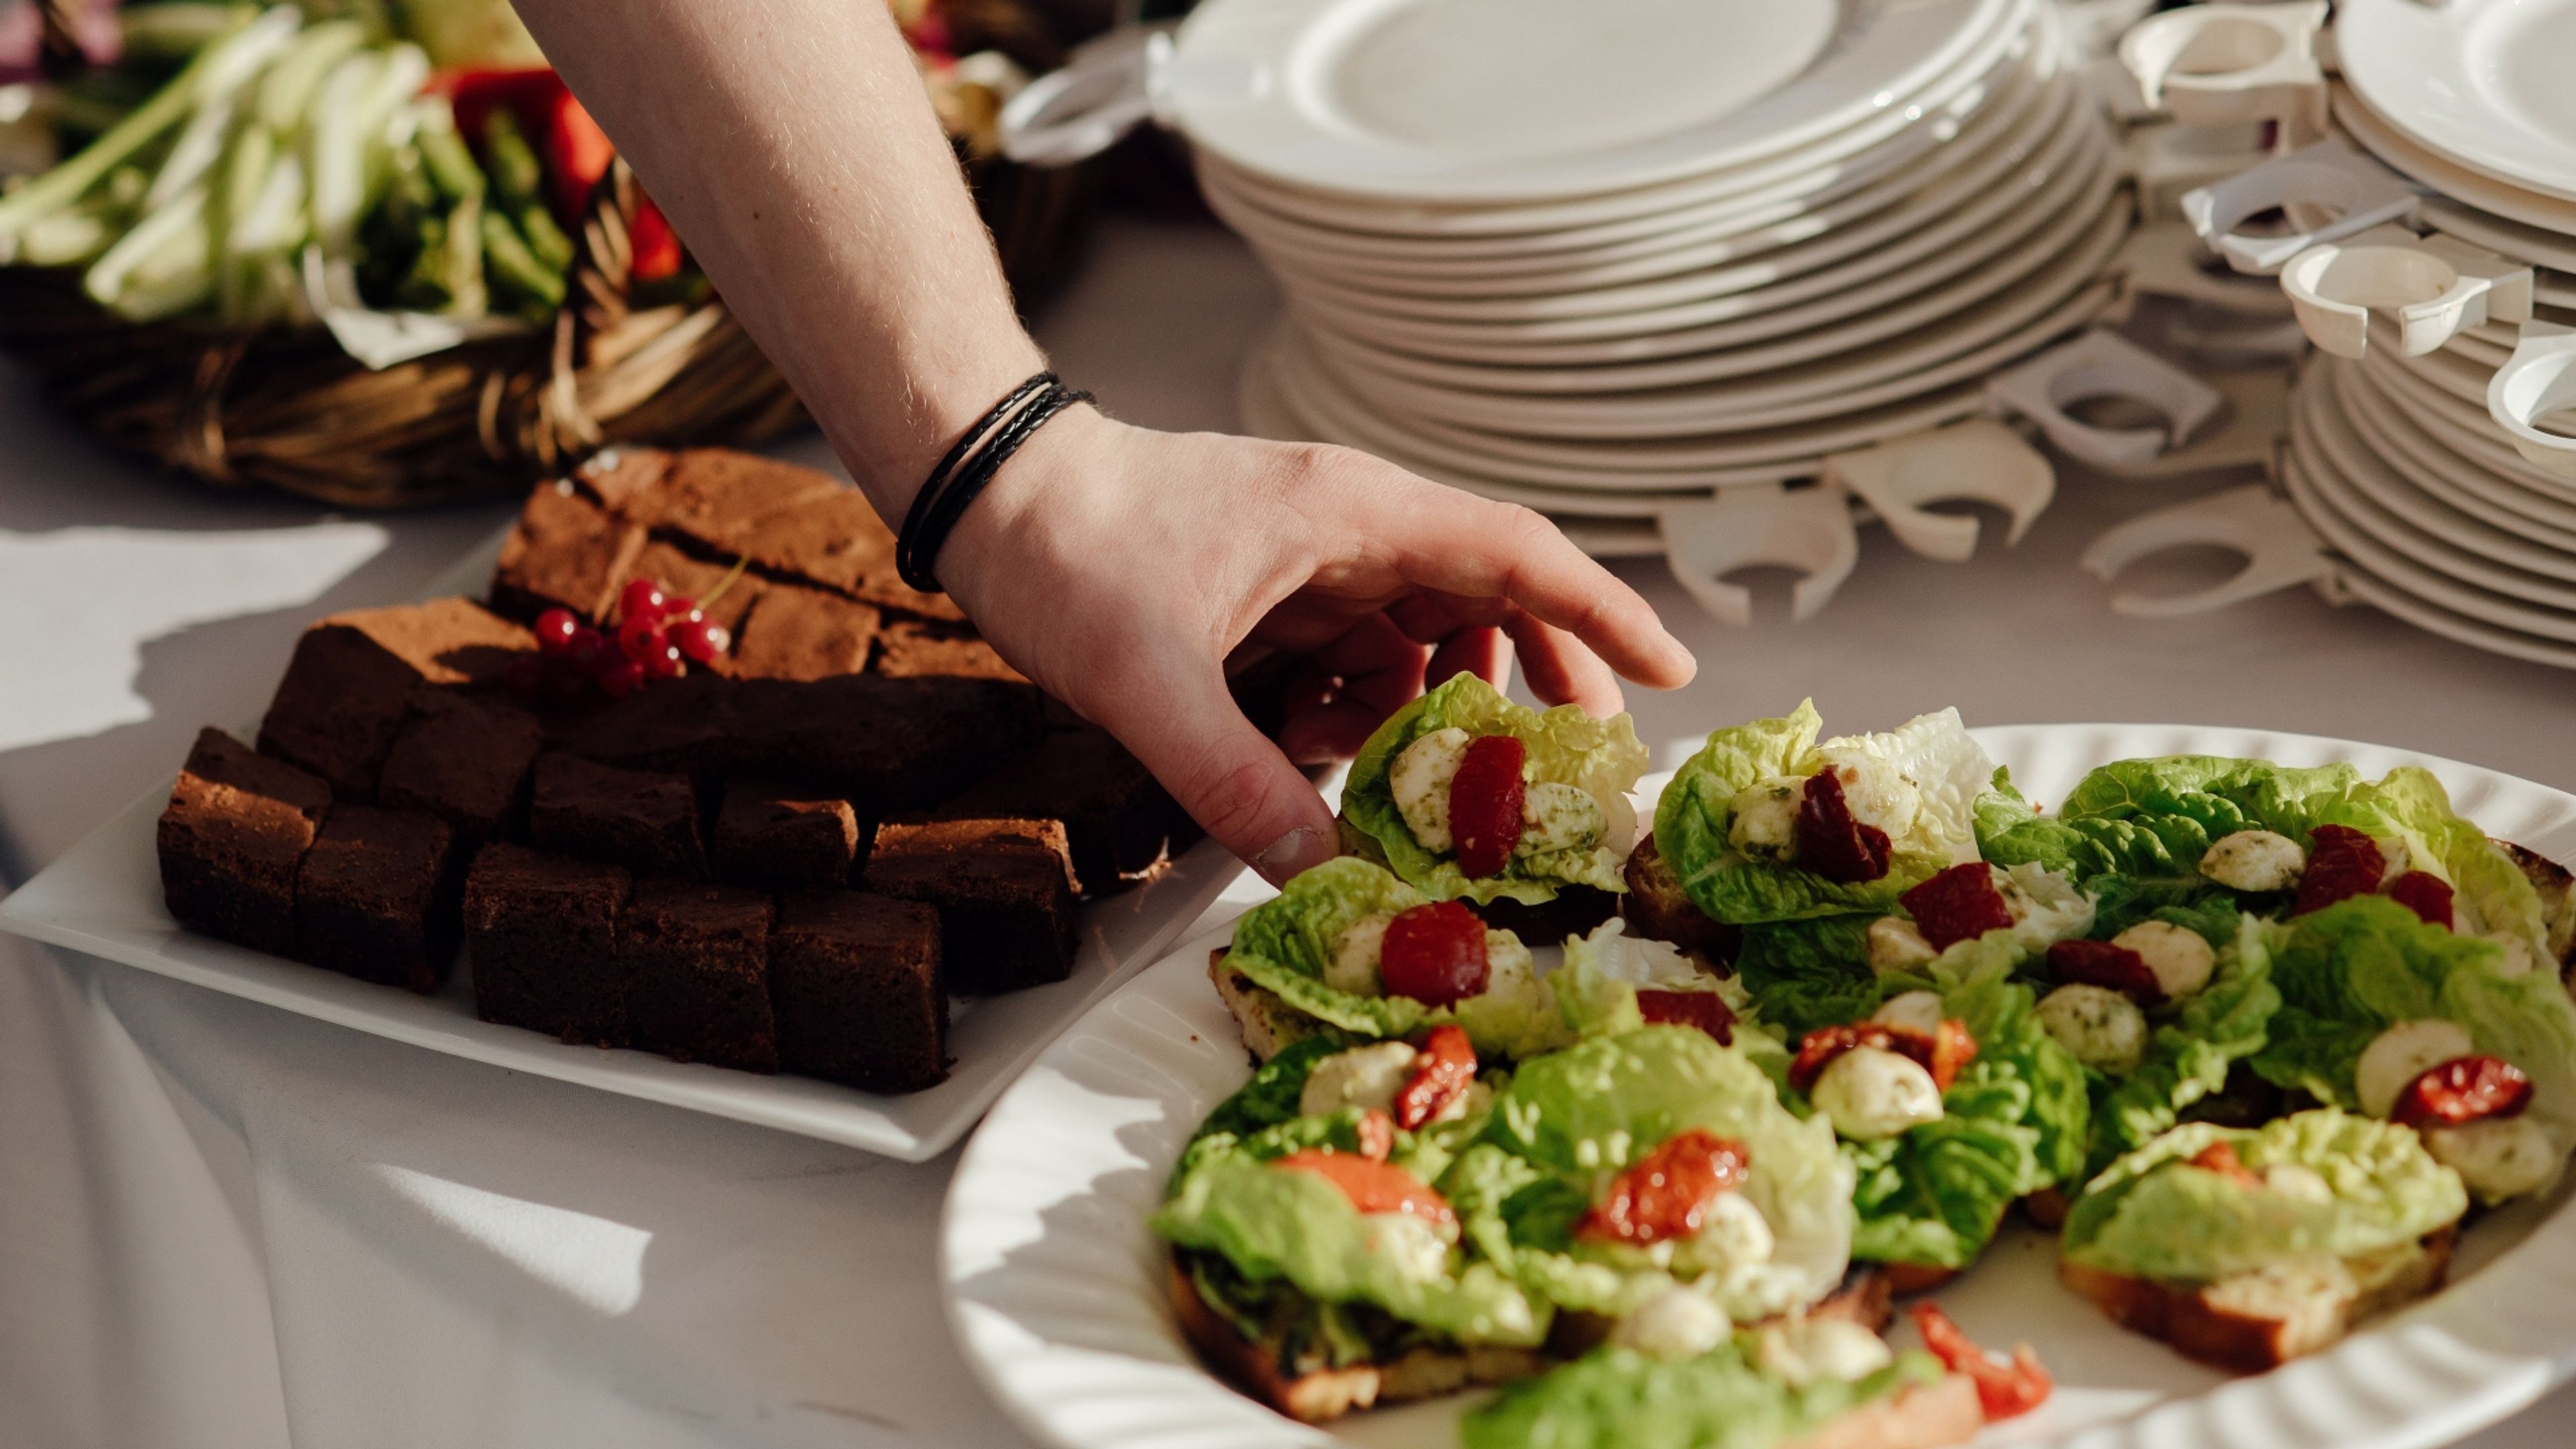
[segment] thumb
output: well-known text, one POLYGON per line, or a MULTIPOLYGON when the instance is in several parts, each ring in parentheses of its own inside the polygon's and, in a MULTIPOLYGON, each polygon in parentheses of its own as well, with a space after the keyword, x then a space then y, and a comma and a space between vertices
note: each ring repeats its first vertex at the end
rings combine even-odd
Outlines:
POLYGON ((1120 701, 1099 722, 1122 741, 1202 827, 1274 885, 1339 853, 1338 827, 1313 786, 1272 741, 1250 724, 1226 687, 1222 672, 1210 661, 1195 661, 1158 677, 1154 690, 1119 690, 1120 701))

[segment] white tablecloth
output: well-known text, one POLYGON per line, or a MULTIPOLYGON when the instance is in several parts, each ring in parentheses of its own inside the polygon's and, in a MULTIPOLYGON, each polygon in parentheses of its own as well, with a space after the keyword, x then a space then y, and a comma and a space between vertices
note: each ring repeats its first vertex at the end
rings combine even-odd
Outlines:
MULTIPOLYGON (((125 969, 0 939, 0 1448, 338 1449, 873 1445, 998 1446, 1021 1442, 970 1379, 949 1338, 930 1271, 947 1161, 918 1167, 447 1058, 125 969)), ((2572 789, 2567 675, 2460 651, 2375 615, 2289 594, 2194 621, 2121 620, 2071 559, 2107 523, 2172 491, 2075 479, 2022 547, 1951 567, 1910 558, 1872 530, 1857 573, 1822 619, 1790 627, 1776 579, 1751 633, 1703 618, 1655 563, 1624 564, 1701 655, 1703 677, 1681 696, 1633 698, 1643 734, 1668 764, 1713 722, 1781 709, 1812 692, 1836 727, 1875 727, 1948 701, 1979 722, 2184 719, 2352 735, 2459 756, 2572 789)), ((200 723, 254 721, 302 623, 327 610, 405 597, 500 523, 506 508, 354 520, 275 500, 215 500, 103 454, 45 415, 20 378, 0 378, 0 880, 23 878, 173 769, 200 723)), ((1124 417, 1168 427, 1230 427, 1234 365, 1275 311, 1271 288, 1233 243, 1209 231, 1122 224, 1040 328, 1060 367, 1124 417)), ((2538 1449, 2576 1439, 2576 1393, 2564 1393, 2475 1441, 2478 1449, 2538 1449)))

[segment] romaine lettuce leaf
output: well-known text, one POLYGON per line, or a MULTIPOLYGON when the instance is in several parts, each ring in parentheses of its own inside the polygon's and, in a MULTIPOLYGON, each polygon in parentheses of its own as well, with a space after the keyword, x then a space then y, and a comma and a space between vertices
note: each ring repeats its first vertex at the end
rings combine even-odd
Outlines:
POLYGON ((1461 1421, 1464 1449, 1766 1449, 1796 1439, 1854 1408, 1910 1386, 1935 1382, 1944 1375, 1939 1363, 1917 1349, 1903 1353, 1892 1365, 1858 1381, 1823 1378, 1798 1388, 1762 1370, 1733 1342, 1703 1356, 1666 1361, 1617 1347, 1599 1349, 1549 1374, 1510 1385, 1461 1421))
POLYGON ((1563 884, 1587 885, 1615 893, 1626 890, 1621 868, 1636 817, 1627 797, 1651 761, 1627 714, 1597 721, 1572 704, 1541 711, 1513 703, 1476 675, 1461 672, 1397 711, 1366 742, 1349 767, 1342 798, 1344 819, 1397 876, 1432 899, 1468 899, 1484 904, 1503 898, 1532 905, 1551 901, 1563 884), (1507 734, 1521 739, 1528 750, 1527 774, 1534 781, 1576 785, 1602 803, 1610 834, 1597 849, 1513 858, 1502 874, 1470 881, 1450 855, 1427 851, 1416 841, 1394 801, 1388 776, 1395 756, 1420 736, 1452 726, 1476 736, 1507 734))
MULTIPOLYGON (((1613 917, 1583 937, 1568 937, 1563 948, 1563 966, 1549 977, 1566 1026, 1577 1035, 1603 1035, 1633 1030, 1646 1024, 1637 1000, 1640 990, 1708 993, 1717 997, 1741 1021, 1752 1010, 1750 1001, 1738 978, 1712 975, 1680 950, 1664 942, 1628 934, 1625 921, 1613 917)), ((1776 1050, 1777 1038, 1757 1028, 1747 1031, 1746 1050, 1758 1050, 1750 1039, 1758 1035, 1765 1046, 1776 1050)))
POLYGON ((2121 1154, 2136 1150, 2180 1121, 2181 1112, 2224 1088, 2233 1064, 2263 1049, 2282 996, 2271 980, 2267 923, 2216 899, 2196 909, 2167 908, 2155 916, 2200 933, 2219 954, 2209 983, 2156 1025, 2143 1061, 2124 1078, 2100 1078, 2093 1111, 2090 1165, 2096 1173, 2121 1154))

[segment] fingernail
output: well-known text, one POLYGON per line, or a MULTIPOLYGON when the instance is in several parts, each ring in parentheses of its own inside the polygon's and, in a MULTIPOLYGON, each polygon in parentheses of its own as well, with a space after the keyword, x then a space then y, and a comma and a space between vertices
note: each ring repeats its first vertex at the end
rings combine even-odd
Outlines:
POLYGON ((1284 886, 1290 879, 1331 856, 1333 849, 1316 830, 1300 826, 1286 833, 1253 857, 1250 863, 1258 874, 1275 886, 1284 886))

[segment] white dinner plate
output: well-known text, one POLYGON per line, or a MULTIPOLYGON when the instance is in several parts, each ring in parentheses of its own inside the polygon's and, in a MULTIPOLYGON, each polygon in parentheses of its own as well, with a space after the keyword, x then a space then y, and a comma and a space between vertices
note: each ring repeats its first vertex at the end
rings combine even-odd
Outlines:
MULTIPOLYGON (((953 1003, 950 1048, 956 1062, 945 1081, 918 1094, 880 1095, 812 1078, 764 1075, 672 1060, 647 1051, 568 1045, 533 1031, 481 1021, 474 1008, 469 965, 461 958, 447 986, 427 997, 202 936, 173 922, 162 900, 155 831, 171 787, 166 781, 127 807, 0 902, 0 929, 401 1042, 514 1070, 843 1144, 909 1162, 934 1158, 963 1136, 1006 1085, 1069 1023, 1164 951, 1240 873, 1241 865, 1212 839, 1192 847, 1157 881, 1083 907, 1077 960, 1069 980, 1019 992, 953 1003)), ((506 529, 422 594, 482 596, 506 529)))
POLYGON ((2576 272, 2576 239, 2547 229, 2512 220, 2445 197, 2426 197, 2421 204, 2424 221, 2463 240, 2490 249, 2512 260, 2532 263, 2562 272, 2576 272))
MULTIPOLYGON (((1020 1427, 1059 1449, 1267 1449, 1344 1444, 1452 1449, 1467 1395, 1363 1414, 1321 1429, 1293 1423, 1230 1391, 1200 1366, 1172 1323, 1165 1292, 1166 1252, 1144 1226, 1181 1147, 1205 1114, 1249 1076, 1244 1050, 1206 978, 1207 952, 1228 939, 1221 930, 1192 941, 1084 1017, 1001 1100, 963 1155, 943 1216, 941 1270, 949 1315, 970 1365, 1020 1427)), ((2453 1286, 2312 1356, 2261 1376, 2232 1380, 2121 1329, 2058 1283, 2049 1239, 2014 1225, 1940 1302, 1983 1343, 2035 1342, 2058 1387, 2037 1414, 1990 1429, 1978 1443, 2117 1449, 2427 1449, 2509 1416, 2576 1371, 2576 1220, 2562 1192, 2485 1217, 2462 1235, 2453 1286)), ((1976 737, 2034 799, 2060 799, 2088 767, 2113 759, 2189 752, 2255 756, 2303 766, 2347 760, 2371 775, 2405 763, 2433 769, 2465 816, 2552 859, 2576 862, 2576 797, 2491 770, 2383 747, 2291 734, 2195 726, 2076 724, 1978 729, 1976 737)), ((1638 792, 1650 802, 1662 775, 1638 792)))
POLYGON ((1903 109, 1939 77, 2009 42, 2028 14, 2030 0, 1918 0, 1912 4, 1778 3, 1774 0, 1618 0, 1571 8, 1554 0, 1211 0, 1181 26, 1164 99, 1182 131, 1241 170, 1316 192, 1483 205, 1622 191, 1746 166, 1903 109))
POLYGON ((2423 426, 2405 404, 2384 394, 2371 374, 2359 367, 2344 363, 2330 370, 2344 417, 2383 458, 2419 487, 2451 508, 2576 557, 2576 502, 2548 496, 2495 473, 2476 456, 2459 451, 2423 426))
POLYGON ((2342 75, 2376 112, 2425 147, 2493 178, 2576 201, 2576 91, 2569 87, 2569 65, 2576 60, 2576 0, 2345 0, 2337 7, 2334 35, 2342 75))
POLYGON ((2378 159, 2423 186, 2509 220, 2565 235, 2576 236, 2576 202, 2516 186, 2460 165, 2423 147, 2376 113, 2348 87, 2337 86, 2333 91, 2332 113, 2337 124, 2378 159))
POLYGON ((2552 508, 2576 507, 2576 482, 2544 472, 2519 455, 2482 405, 2472 405, 2374 352, 2364 360, 2360 369, 2378 391, 2427 434, 2499 482, 2538 497, 2552 508))

